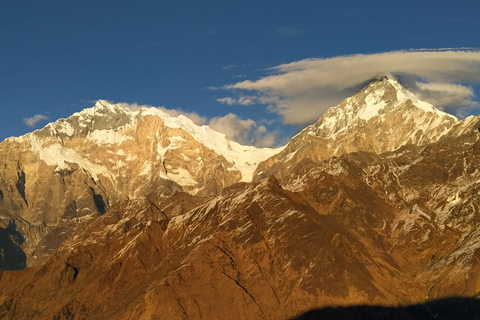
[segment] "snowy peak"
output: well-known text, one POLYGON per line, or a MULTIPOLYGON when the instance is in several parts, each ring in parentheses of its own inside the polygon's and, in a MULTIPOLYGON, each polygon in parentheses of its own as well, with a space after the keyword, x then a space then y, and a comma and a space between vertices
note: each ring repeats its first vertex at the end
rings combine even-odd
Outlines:
POLYGON ((411 103, 416 107, 422 110, 426 113, 430 112, 441 117, 447 117, 455 120, 459 120, 455 117, 439 110, 429 103, 421 100, 401 84, 400 81, 390 74, 385 74, 374 78, 362 88, 358 94, 354 98, 358 95, 361 101, 361 93, 365 94, 364 102, 361 112, 358 117, 366 119, 374 116, 391 111, 395 107, 400 106, 405 103, 411 103), (382 111, 382 105, 392 107, 382 111))
POLYGON ((256 173, 257 177, 264 177, 295 166, 306 157, 317 164, 332 157, 359 151, 365 151, 379 154, 395 150, 404 145, 411 144, 420 146, 435 142, 448 133, 460 120, 437 109, 430 104, 419 99, 411 92, 405 88, 392 75, 382 75, 371 80, 354 95, 346 99, 338 105, 329 109, 316 123, 304 129, 290 141, 283 151, 258 166, 256 173))
POLYGON ((130 111, 131 110, 127 108, 117 104, 110 104, 108 101, 104 100, 98 100, 95 104, 93 108, 92 108, 95 113, 100 114, 105 114, 110 115, 120 113, 126 113, 130 111))
POLYGON ((390 73, 384 73, 386 74, 381 74, 376 76, 368 81, 366 83, 360 90, 361 91, 368 90, 372 85, 377 84, 379 83, 384 85, 387 84, 392 85, 396 87, 400 90, 404 89, 399 80, 390 73))
POLYGON ((111 104, 107 101, 103 100, 98 100, 92 108, 84 109, 80 113, 76 113, 67 119, 73 120, 74 123, 76 119, 80 123, 91 123, 91 131, 98 130, 103 130, 116 129, 134 122, 135 113, 129 109, 121 105, 115 104, 111 104))
POLYGON ((61 139, 73 139, 80 138, 84 139, 89 137, 94 131, 116 130, 128 125, 132 125, 135 121, 135 114, 130 110, 120 105, 113 105, 104 100, 98 100, 93 107, 85 109, 72 115, 67 118, 63 118, 48 124, 43 128, 28 134, 25 137, 32 135, 41 138, 55 137, 61 139))
POLYGON ((281 150, 241 145, 228 139, 225 134, 217 132, 206 126, 199 126, 183 115, 173 116, 158 108, 144 108, 134 111, 120 105, 98 100, 93 107, 82 110, 65 119, 60 119, 38 130, 18 138, 12 138, 8 142, 21 144, 15 148, 24 150, 45 163, 54 174, 81 169, 114 197, 121 196, 134 197, 160 185, 165 185, 192 193, 216 194, 227 186, 240 181, 250 181, 258 164, 281 150))
MULTIPOLYGON (((443 119, 449 122, 455 122, 459 120, 453 116, 439 110, 430 104, 417 98, 414 94, 402 86, 399 81, 390 75, 383 75, 374 78, 370 81, 355 95, 346 99, 339 105, 330 109, 319 119, 317 123, 308 129, 313 131, 318 135, 324 138, 329 138, 333 137, 337 134, 358 121, 369 122, 369 121, 382 122, 391 115, 395 114, 406 120, 411 118, 414 115, 422 118, 443 119)), ((402 122, 396 123, 391 122, 392 127, 402 126, 402 122)))

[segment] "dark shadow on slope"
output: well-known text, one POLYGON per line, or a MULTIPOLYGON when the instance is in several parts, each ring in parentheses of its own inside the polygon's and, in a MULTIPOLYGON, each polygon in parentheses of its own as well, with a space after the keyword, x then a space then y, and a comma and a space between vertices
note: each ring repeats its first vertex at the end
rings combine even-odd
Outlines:
POLYGON ((18 179, 16 183, 16 187, 19 193, 27 206, 28 206, 28 202, 26 198, 25 190, 26 176, 24 171, 22 170, 21 172, 17 173, 18 175, 18 179))
POLYGON ((106 211, 106 206, 105 201, 104 201, 102 196, 98 194, 96 194, 94 189, 90 187, 95 205, 102 216, 106 211))
POLYGON ((104 214, 106 211, 106 206, 104 201, 101 195, 95 194, 93 196, 94 202, 96 206, 100 213, 100 214, 104 214))
POLYGON ((451 320, 480 320, 480 300, 471 298, 448 298, 410 306, 396 307, 366 306, 334 307, 328 307, 309 311, 292 320, 315 320, 319 319, 324 320, 378 320, 382 319, 397 320, 451 320))
POLYGON ((16 228, 15 221, 11 220, 7 228, 0 228, 0 271, 9 270, 20 270, 26 268, 26 256, 24 252, 20 246, 25 240, 23 236, 16 228))

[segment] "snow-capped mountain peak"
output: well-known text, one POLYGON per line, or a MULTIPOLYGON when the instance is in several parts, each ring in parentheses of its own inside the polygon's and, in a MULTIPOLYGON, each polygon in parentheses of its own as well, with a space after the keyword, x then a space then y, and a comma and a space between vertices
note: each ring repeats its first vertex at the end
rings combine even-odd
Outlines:
POLYGON ((422 145, 436 141, 449 132, 459 120, 455 117, 439 110, 427 102, 420 100, 411 92, 401 85, 399 81, 391 75, 381 75, 371 80, 354 95, 346 99, 338 105, 327 110, 316 123, 304 129, 292 139, 285 149, 267 162, 260 164, 257 170, 257 175, 263 177, 276 171, 275 167, 281 168, 288 167, 285 163, 295 164, 303 159, 308 158, 316 162, 325 160, 331 157, 358 151, 366 151, 380 154, 388 151, 392 151, 406 144, 422 145))
POLYGON ((401 85, 399 81, 389 74, 376 77, 367 83, 357 94, 344 100, 341 104, 328 110, 310 129, 314 129, 316 133, 325 138, 332 137, 345 129, 351 124, 359 120, 368 121, 380 117, 376 120, 383 120, 389 114, 393 113, 410 114, 415 110, 418 115, 430 115, 435 118, 449 119, 454 122, 459 120, 457 118, 439 110, 429 103, 419 99, 411 92, 401 85))
POLYGON ((112 193, 133 197, 137 194, 145 194, 145 186, 149 188, 159 184, 173 183, 174 187, 193 193, 215 193, 226 186, 239 181, 251 181, 254 171, 259 163, 281 150, 241 145, 228 139, 225 134, 217 132, 206 126, 199 126, 183 115, 173 116, 158 108, 144 108, 134 111, 118 104, 112 104, 104 100, 98 100, 93 107, 78 112, 67 118, 50 123, 42 129, 7 141, 22 144, 21 149, 42 161, 55 172, 65 172, 80 168, 106 189, 112 188, 112 193))

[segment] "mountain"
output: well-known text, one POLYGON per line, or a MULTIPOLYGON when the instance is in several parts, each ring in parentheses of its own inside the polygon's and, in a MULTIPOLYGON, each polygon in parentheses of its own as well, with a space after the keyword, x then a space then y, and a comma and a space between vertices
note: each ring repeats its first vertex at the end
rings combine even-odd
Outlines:
POLYGON ((371 80, 355 95, 346 99, 336 107, 331 108, 314 124, 304 129, 289 142, 284 150, 259 165, 254 176, 261 178, 273 174, 279 175, 287 168, 293 167, 305 158, 318 163, 332 157, 359 151, 373 152, 379 154, 397 149, 408 144, 423 145, 437 141, 456 125, 460 121, 453 116, 439 110, 428 103, 420 100, 403 86, 392 75, 382 75, 371 80))
MULTIPOLYGON (((78 169, 68 175, 60 175, 61 163, 41 167, 64 182, 63 194, 89 191, 81 208, 92 210, 87 216, 58 219, 57 223, 45 223, 45 233, 31 231, 42 226, 11 214, 13 208, 34 215, 23 203, 33 204, 27 181, 35 180, 34 171, 25 169, 43 161, 36 158, 15 160, 15 148, 0 159, 12 159, 5 167, 12 167, 10 189, 2 187, 1 214, 10 214, 10 222, 0 234, 1 252, 21 260, 20 248, 28 254, 26 243, 44 253, 25 270, 0 272, 0 319, 288 319, 314 308, 333 306, 369 305, 400 306, 453 296, 476 298, 480 292, 480 210, 480 117, 456 119, 415 98, 391 76, 374 79, 355 95, 330 110, 315 124, 302 131, 283 149, 266 151, 274 155, 261 163, 250 181, 241 181, 213 189, 192 190, 172 180, 163 179, 149 189, 128 193, 123 186, 109 187, 105 177, 80 161, 78 169), (95 202, 105 201, 104 213, 95 202), (42 242, 35 247, 34 235, 42 242), (113 197, 113 189, 123 196, 113 197)), ((88 139, 96 122, 77 119, 77 123, 89 123, 91 127, 80 125, 51 134, 33 133, 29 136, 6 141, 29 147, 34 136, 43 143, 40 153, 56 142, 95 164, 103 144, 88 139), (86 147, 72 147, 77 133, 86 147)), ((411 319, 447 318, 451 308, 429 301, 425 306, 407 310, 411 319)), ((124 114, 136 116, 103 121, 104 128, 128 136, 128 130, 109 128, 113 122, 117 128, 137 128, 142 110, 135 114, 127 110, 124 114)), ((127 148, 127 142, 150 141, 142 152, 154 147, 152 131, 144 130, 131 139, 117 138, 126 157, 138 148, 127 148)), ((361 312, 375 312, 380 308, 372 307, 361 312)), ((360 309, 344 309, 345 314, 360 309)), ((119 151, 110 145, 106 150, 119 151)), ((162 133, 173 128, 162 127, 162 133)), ((331 314, 328 308, 320 312, 331 314)), ((53 131, 47 126, 45 133, 53 131)))
POLYGON ((280 151, 279 149, 260 149, 250 146, 243 146, 228 139, 225 135, 215 131, 206 126, 198 126, 184 116, 173 117, 156 108, 145 108, 135 112, 119 105, 113 105, 101 100, 92 108, 86 109, 69 117, 49 124, 43 129, 21 137, 8 139, 7 142, 16 144, 26 152, 31 152, 48 165, 54 167, 57 172, 76 170, 77 166, 96 180, 100 180, 102 175, 105 188, 112 188, 125 197, 134 197, 138 194, 143 194, 145 190, 137 188, 135 178, 141 175, 143 184, 156 179, 168 181, 163 182, 191 193, 214 194, 226 186, 239 181, 251 181, 253 172, 259 162, 280 151), (219 179, 211 179, 212 173, 219 179))
POLYGON ((139 198, 155 192, 163 185, 169 189, 207 196, 217 194, 225 187, 241 181, 250 181, 257 164, 280 150, 278 149, 260 149, 250 146, 242 146, 206 126, 198 126, 184 116, 173 117, 156 108, 144 108, 135 112, 119 105, 113 105, 105 101, 98 101, 95 106, 49 124, 44 128, 17 138, 10 138, 0 143, 0 188, 1 192, 0 221, 6 227, 13 218, 19 231, 27 237, 22 246, 27 254, 27 266, 42 260, 41 255, 55 250, 79 223, 100 216, 113 204, 122 200, 139 198))

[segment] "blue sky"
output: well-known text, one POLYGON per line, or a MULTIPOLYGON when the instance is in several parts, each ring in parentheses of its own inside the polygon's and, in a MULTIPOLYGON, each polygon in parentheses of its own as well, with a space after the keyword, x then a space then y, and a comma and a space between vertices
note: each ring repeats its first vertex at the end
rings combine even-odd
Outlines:
MULTIPOLYGON (((48 122, 92 106, 95 100, 104 99, 114 102, 166 107, 200 114, 206 123, 232 113, 229 120, 250 121, 239 127, 251 132, 237 138, 246 142, 252 139, 252 132, 263 126, 270 133, 274 132, 275 143, 280 143, 312 120, 292 120, 259 98, 249 105, 220 103, 217 99, 231 97, 236 102, 241 98, 266 94, 257 88, 225 90, 225 86, 248 80, 253 82, 279 72, 271 67, 311 58, 329 58, 358 54, 374 54, 407 49, 480 48, 480 4, 479 0, 450 1, 438 0, 394 1, 115 1, 42 1, 0 0, 0 105, 3 113, 0 119, 0 140, 10 136, 17 136, 44 126, 48 122), (36 115, 47 117, 30 127, 22 120, 36 115)), ((477 79, 460 79, 455 80, 473 88, 475 95, 479 93, 477 79)), ((467 113, 479 113, 472 103, 467 113)), ((478 97, 469 97, 475 103, 478 97)), ((295 112, 303 112, 300 106, 295 112)))

